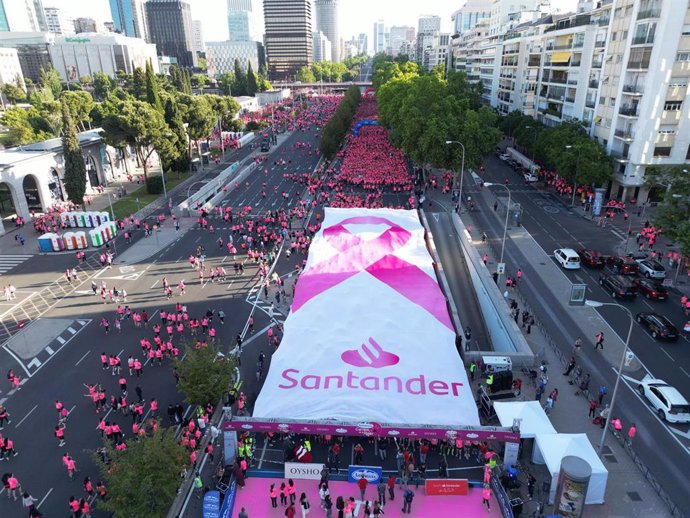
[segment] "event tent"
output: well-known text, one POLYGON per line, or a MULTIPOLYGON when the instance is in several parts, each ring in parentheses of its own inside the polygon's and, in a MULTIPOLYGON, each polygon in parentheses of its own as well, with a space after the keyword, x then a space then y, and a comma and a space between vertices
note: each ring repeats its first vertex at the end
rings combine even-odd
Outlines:
POLYGON ((592 473, 587 492, 585 504, 604 504, 608 473, 590 442, 586 434, 559 434, 545 433, 536 435, 535 447, 533 456, 534 463, 538 452, 543 458, 552 478, 549 497, 549 504, 554 501, 562 459, 567 456, 580 457, 590 465, 592 473))
POLYGON ((498 401, 493 404, 497 416, 502 426, 507 427, 512 427, 515 419, 519 419, 520 434, 521 438, 533 439, 535 435, 540 433, 547 434, 555 434, 556 431, 538 401, 528 401, 500 402, 498 401))

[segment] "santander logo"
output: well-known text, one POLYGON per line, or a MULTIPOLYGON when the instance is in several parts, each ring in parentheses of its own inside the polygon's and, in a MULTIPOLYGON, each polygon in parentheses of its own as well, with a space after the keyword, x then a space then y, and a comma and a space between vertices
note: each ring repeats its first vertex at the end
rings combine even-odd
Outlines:
POLYGON ((348 364, 357 367, 371 367, 376 369, 395 365, 400 361, 399 356, 384 350, 371 336, 369 342, 371 348, 366 344, 362 344, 360 348, 346 351, 341 354, 341 359, 348 364))

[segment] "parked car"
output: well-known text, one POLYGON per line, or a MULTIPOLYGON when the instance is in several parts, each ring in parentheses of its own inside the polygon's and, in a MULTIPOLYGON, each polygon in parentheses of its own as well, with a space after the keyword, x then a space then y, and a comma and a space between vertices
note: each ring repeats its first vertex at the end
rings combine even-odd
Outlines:
POLYGON ((577 253, 573 249, 569 248, 563 248, 554 250, 554 257, 559 264, 565 269, 580 269, 580 258, 577 253))
POLYGON ((637 287, 639 293, 643 295, 648 299, 653 300, 667 300, 669 295, 667 288, 651 279, 637 277, 633 280, 633 284, 637 287))
POLYGON ((648 278, 663 279, 666 277, 666 272, 664 267, 658 261, 651 259, 639 259, 637 261, 639 265, 639 271, 640 275, 643 275, 648 278))
POLYGON ((634 299, 637 295, 637 290, 630 280, 630 279, 622 275, 603 273, 600 275, 599 282, 600 286, 614 298, 627 299, 634 299))
POLYGON ((605 261, 607 266, 615 273, 618 273, 626 275, 634 275, 638 273, 640 268, 638 263, 630 257, 608 256, 605 261))
POLYGON ((637 388, 640 395, 646 398, 658 415, 660 419, 673 423, 690 423, 690 404, 677 389, 668 384, 664 381, 647 375, 640 382, 637 388))
POLYGON ((582 263, 586 266, 590 268, 597 269, 603 269, 605 265, 605 257, 599 252, 595 250, 587 249, 579 249, 577 252, 580 258, 582 263))
POLYGON ((507 153, 503 153, 499 155, 499 157, 502 161, 506 161, 510 159, 510 155, 506 154, 507 153))
POLYGON ((646 328, 654 339, 673 341, 677 341, 679 338, 679 331, 665 316, 649 312, 641 312, 636 315, 636 321, 641 325, 646 328))
POLYGON ((539 177, 532 173, 526 172, 522 175, 525 181, 530 183, 539 181, 539 177))

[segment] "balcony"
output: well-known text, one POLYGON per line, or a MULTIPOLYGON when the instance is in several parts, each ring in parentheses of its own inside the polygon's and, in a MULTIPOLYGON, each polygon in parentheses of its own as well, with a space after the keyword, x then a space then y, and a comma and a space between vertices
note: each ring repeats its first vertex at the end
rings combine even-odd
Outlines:
POLYGON ((614 133, 615 137, 625 141, 632 141, 634 138, 634 134, 629 130, 620 130, 616 129, 614 133))
POLYGON ((545 83, 546 82, 561 84, 566 84, 567 82, 567 80, 564 76, 563 78, 559 77, 553 77, 549 79, 545 79, 545 83))
POLYGON ((593 88, 595 89, 599 87, 599 81, 597 80, 590 80, 588 84, 589 88, 593 88))
POLYGON ((653 45, 654 41, 654 37, 653 35, 651 36, 640 36, 634 37, 632 41, 632 45, 653 45))
POLYGON ((610 16, 603 16, 605 17, 601 17, 597 20, 596 21, 596 25, 601 26, 608 25, 610 21, 610 16))
POLYGON ((617 161, 627 163, 629 160, 628 155, 628 151, 611 150, 610 155, 613 158, 617 161))
POLYGON ((635 106, 624 105, 620 107, 619 112, 620 115, 630 117, 638 117, 638 108, 639 107, 635 106))
POLYGON ((593 100, 586 100, 585 102, 585 106, 588 108, 592 109, 595 108, 595 101, 593 100))
POLYGON ((636 85, 624 85, 622 89, 622 90, 625 94, 632 95, 641 95, 643 94, 643 90, 640 86, 636 85))
POLYGON ((557 45, 552 48, 555 50, 567 50, 571 49, 572 46, 572 42, 570 42, 570 43, 562 45, 557 45))
POLYGON ((649 58, 641 60, 630 60, 627 67, 628 69, 637 70, 647 70, 649 66, 649 58))
POLYGON ((645 9, 639 11, 637 16, 637 20, 647 19, 654 18, 659 18, 661 9, 660 7, 655 7, 651 8, 645 9))
POLYGON ((546 97, 551 100, 554 101, 559 102, 563 102, 564 96, 561 94, 549 92, 546 97))
POLYGON ((606 45, 606 41, 604 40, 600 41, 595 41, 595 45, 594 43, 595 48, 601 48, 605 46, 606 45))
POLYGON ((531 58, 528 62, 528 67, 539 67, 540 65, 540 59, 532 60, 531 58))
POLYGON ((565 100, 565 102, 570 103, 574 103, 575 101, 575 97, 566 97, 565 100))
POLYGON ((553 108, 547 108, 541 112, 546 116, 548 116, 560 119, 561 117, 561 113, 560 111, 553 108))

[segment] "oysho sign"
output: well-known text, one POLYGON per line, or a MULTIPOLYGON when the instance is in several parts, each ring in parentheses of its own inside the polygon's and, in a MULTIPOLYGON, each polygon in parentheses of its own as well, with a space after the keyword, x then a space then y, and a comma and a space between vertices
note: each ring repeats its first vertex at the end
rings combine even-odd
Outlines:
POLYGON ((383 474, 381 467, 373 466, 365 466, 351 465, 348 469, 348 482, 355 483, 363 477, 370 483, 375 484, 382 480, 383 474))
POLYGON ((298 463, 286 462, 284 466, 285 478, 291 479, 321 480, 321 472, 323 468, 323 464, 313 463, 298 463))

